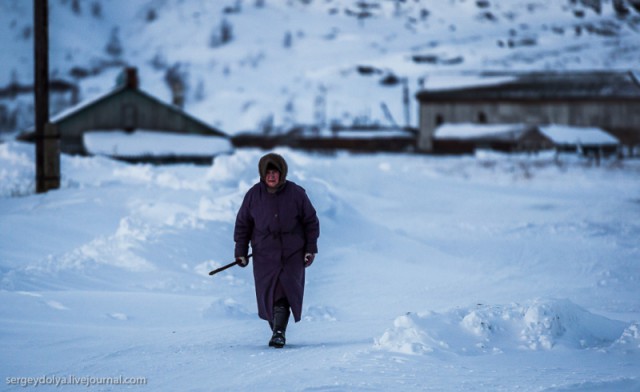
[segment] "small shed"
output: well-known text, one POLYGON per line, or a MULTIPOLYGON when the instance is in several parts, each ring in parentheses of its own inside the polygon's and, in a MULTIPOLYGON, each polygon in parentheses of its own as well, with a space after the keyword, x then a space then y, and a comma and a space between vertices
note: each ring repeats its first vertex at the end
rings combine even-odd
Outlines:
MULTIPOLYGON (((229 139, 228 135, 217 129, 190 115, 175 105, 166 103, 139 89, 138 77, 136 68, 131 67, 125 69, 118 79, 118 83, 113 90, 88 101, 82 102, 75 106, 53 116, 50 121, 56 128, 60 136, 60 149, 62 153, 85 155, 90 154, 85 145, 85 134, 89 132, 126 132, 131 133, 137 130, 151 131, 161 133, 189 135, 196 135, 229 139)), ((20 136, 20 140, 30 140, 33 136, 33 131, 20 136)))

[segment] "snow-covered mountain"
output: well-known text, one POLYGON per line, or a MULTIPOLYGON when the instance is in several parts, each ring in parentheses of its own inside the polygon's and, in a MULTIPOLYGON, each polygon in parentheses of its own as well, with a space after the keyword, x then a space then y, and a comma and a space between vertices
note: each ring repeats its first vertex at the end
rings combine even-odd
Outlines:
MULTIPOLYGON (((113 87, 118 72, 126 65, 139 67, 141 88, 171 103, 173 89, 183 93, 185 110, 230 134, 246 131, 259 131, 267 127, 285 128, 293 124, 380 123, 417 124, 416 105, 413 101, 407 115, 402 100, 404 83, 412 94, 424 86, 437 85, 443 72, 450 76, 462 71, 499 70, 630 69, 640 61, 640 6, 636 0, 283 0, 234 0, 218 1, 196 0, 50 0, 50 71, 52 80, 59 82, 52 92, 52 115, 77 101, 88 99, 113 87)), ((0 67, 0 131, 16 131, 32 124, 33 102, 29 91, 33 82, 32 1, 4 0, 0 2, 0 36, 4 55, 0 67)))

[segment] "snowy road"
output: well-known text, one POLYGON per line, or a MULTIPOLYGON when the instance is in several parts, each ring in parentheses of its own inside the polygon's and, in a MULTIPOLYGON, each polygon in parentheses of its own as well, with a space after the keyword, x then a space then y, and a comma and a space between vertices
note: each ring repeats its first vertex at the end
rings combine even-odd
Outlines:
POLYGON ((317 155, 280 150, 289 161, 291 179, 306 188, 319 213, 322 229, 319 258, 309 270, 302 323, 290 325, 285 350, 268 349, 268 325, 257 318, 251 270, 235 267, 211 278, 206 272, 231 261, 233 221, 244 191, 257 179, 256 163, 262 152, 250 150, 219 158, 212 167, 127 165, 100 158, 63 158, 63 188, 45 195, 11 196, 30 182, 30 149, 19 144, 0 145, 0 162, 7 174, 2 185, 0 263, 0 342, 2 390, 22 390, 15 377, 144 377, 146 385, 94 385, 95 390, 296 390, 573 391, 636 390, 640 389, 639 270, 640 167, 637 161, 609 162, 599 168, 570 156, 559 166, 549 157, 510 157, 489 154, 463 158, 440 158, 405 155, 317 155))

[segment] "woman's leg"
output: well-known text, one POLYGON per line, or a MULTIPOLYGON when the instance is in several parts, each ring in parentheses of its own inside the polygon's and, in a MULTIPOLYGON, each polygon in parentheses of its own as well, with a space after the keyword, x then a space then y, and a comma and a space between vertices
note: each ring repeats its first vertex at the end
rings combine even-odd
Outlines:
POLYGON ((279 281, 276 287, 274 298, 273 320, 270 324, 273 334, 268 346, 279 348, 285 346, 285 334, 290 314, 290 305, 282 288, 279 281))

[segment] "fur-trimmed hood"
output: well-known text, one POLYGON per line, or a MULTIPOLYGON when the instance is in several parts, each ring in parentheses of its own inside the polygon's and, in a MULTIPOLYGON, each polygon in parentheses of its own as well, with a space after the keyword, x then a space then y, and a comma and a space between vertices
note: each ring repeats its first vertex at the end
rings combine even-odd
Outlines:
POLYGON ((271 165, 277 169, 280 173, 280 181, 278 185, 279 187, 285 183, 288 171, 288 166, 285 159, 281 155, 274 153, 270 153, 265 155, 259 160, 258 167, 261 181, 264 181, 266 176, 267 168, 271 165))

